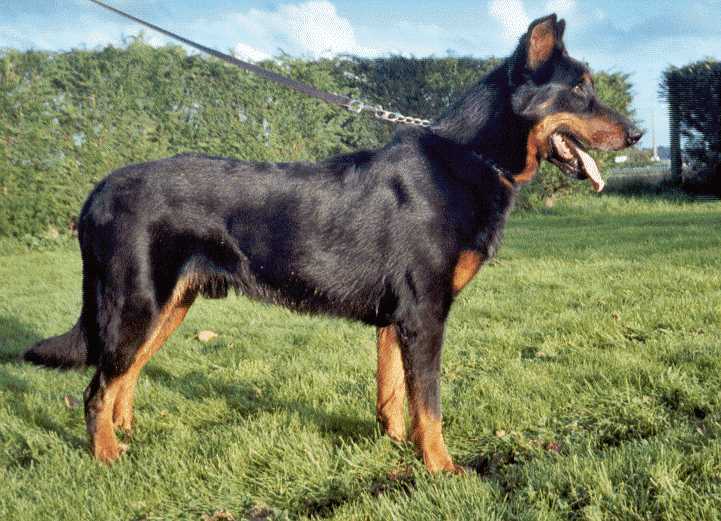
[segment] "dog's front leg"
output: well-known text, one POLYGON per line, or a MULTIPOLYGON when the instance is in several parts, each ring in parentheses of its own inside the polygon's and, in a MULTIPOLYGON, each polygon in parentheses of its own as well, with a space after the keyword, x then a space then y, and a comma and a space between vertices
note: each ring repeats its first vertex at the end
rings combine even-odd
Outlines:
POLYGON ((454 464, 447 450, 442 433, 442 422, 440 398, 440 374, 444 319, 426 316, 423 320, 405 322, 399 325, 400 338, 412 426, 411 439, 422 456, 426 467, 432 474, 441 471, 462 473, 464 469, 454 464))
POLYGON ((378 328, 377 339, 377 393, 376 408, 377 416, 386 434, 394 440, 399 442, 405 440, 405 427, 404 408, 406 391, 405 384, 405 378, 401 353, 396 326, 391 325, 383 328, 378 328))

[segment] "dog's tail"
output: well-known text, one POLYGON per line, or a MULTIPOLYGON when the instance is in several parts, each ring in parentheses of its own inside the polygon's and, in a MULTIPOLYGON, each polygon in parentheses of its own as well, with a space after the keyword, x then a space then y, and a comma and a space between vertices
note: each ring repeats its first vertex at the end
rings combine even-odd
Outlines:
POLYGON ((69 369, 85 367, 88 363, 88 349, 86 337, 82 327, 82 317, 69 331, 61 335, 45 339, 28 348, 22 355, 23 360, 31 363, 48 367, 69 369))

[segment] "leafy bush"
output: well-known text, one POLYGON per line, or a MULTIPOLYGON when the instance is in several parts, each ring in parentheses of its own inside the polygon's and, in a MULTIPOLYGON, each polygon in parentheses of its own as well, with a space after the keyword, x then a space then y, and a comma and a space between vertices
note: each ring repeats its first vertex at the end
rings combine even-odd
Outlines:
POLYGON ((721 62, 710 59, 689 64, 681 68, 669 67, 664 73, 660 88, 662 97, 676 105, 680 119, 682 136, 685 140, 684 150, 691 159, 701 165, 712 168, 721 161, 721 62))
POLYGON ((693 191, 709 191, 721 194, 721 62, 711 59, 707 59, 692 63, 680 68, 670 66, 664 73, 660 88, 661 95, 672 105, 672 112, 678 119, 685 154, 691 160, 692 174, 684 179, 684 187, 693 191))
MULTIPOLYGON (((108 47, 99 51, 75 51, 63 54, 7 51, 0 57, 0 235, 54 234, 68 227, 93 184, 110 171, 125 164, 159 158, 189 150, 259 160, 311 160, 357 148, 377 145, 376 131, 362 119, 258 79, 235 68, 198 56, 187 56, 180 47, 153 48, 138 40, 123 48, 108 47)), ((270 67, 331 91, 346 90, 332 73, 331 65, 289 60, 280 64, 268 63, 270 67)))
MULTIPOLYGON (((355 149, 381 146, 394 128, 366 117, 359 117, 268 82, 219 61, 195 55, 190 56, 179 46, 154 48, 135 38, 125 46, 61 53, 4 51, 0 53, 0 236, 56 237, 71 227, 84 198, 94 184, 108 172, 125 164, 156 159, 189 150, 244 159, 275 161, 314 160, 355 149)), ((325 90, 370 100, 410 115, 432 117, 498 61, 467 58, 416 58, 392 57, 370 60, 347 57, 310 62, 283 57, 262 65, 325 90)), ((528 189, 520 206, 528 207, 547 197, 569 192, 582 186, 549 169, 528 189)), ((600 74, 596 79, 601 95, 622 111, 630 105, 630 86, 625 76, 600 74)))

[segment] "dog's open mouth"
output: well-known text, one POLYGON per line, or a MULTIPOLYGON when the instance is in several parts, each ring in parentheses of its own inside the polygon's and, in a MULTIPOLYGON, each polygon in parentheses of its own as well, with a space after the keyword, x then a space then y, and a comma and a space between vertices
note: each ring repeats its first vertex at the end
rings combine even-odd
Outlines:
POLYGON ((569 134, 557 132, 550 136, 550 143, 551 153, 547 159, 564 172, 570 175, 574 175, 580 179, 588 178, 591 182, 597 192, 601 192, 604 188, 605 184, 596 163, 593 159, 584 149, 579 140, 569 134))

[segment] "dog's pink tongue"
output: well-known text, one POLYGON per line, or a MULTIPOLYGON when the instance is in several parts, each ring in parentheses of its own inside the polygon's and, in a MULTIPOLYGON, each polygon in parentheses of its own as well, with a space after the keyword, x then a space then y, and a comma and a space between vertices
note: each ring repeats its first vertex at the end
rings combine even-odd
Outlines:
POLYGON ((596 192, 600 192, 605 188, 605 183, 601 176, 601 175, 596 163, 591 156, 580 148, 576 148, 575 152, 582 163, 585 172, 593 185, 596 192))

